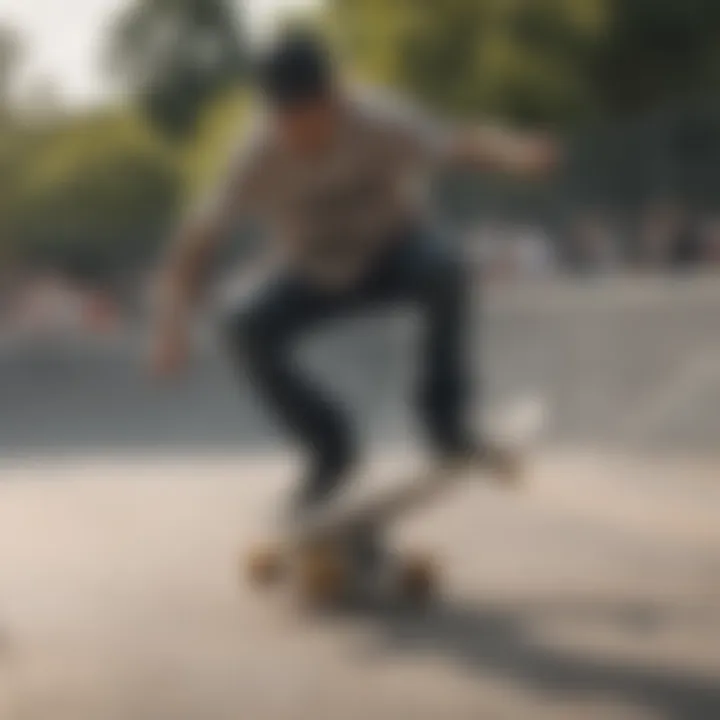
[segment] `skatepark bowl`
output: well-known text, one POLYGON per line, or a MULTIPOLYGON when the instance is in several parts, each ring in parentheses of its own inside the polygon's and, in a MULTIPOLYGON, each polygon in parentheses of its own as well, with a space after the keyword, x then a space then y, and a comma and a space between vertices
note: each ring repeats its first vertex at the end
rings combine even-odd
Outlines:
MULTIPOLYGON (((390 528, 390 540, 403 549, 426 549, 436 556, 443 578, 438 598, 423 611, 401 612, 386 606, 316 617, 294 607, 289 593, 264 594, 244 583, 239 569, 245 553, 266 534, 294 476, 295 462, 241 377, 238 381, 208 328, 192 373, 182 383, 159 384, 144 375, 142 333, 129 330, 103 338, 1 336, 0 355, 0 716, 1 720, 388 720, 405 717, 455 720, 553 718, 712 720, 720 715, 720 289, 714 280, 617 280, 492 289, 483 305, 482 342, 485 405, 532 395, 548 410, 549 425, 530 467, 525 489, 514 493, 471 482, 390 528)), ((373 465, 390 478, 420 459, 406 396, 414 380, 407 367, 416 328, 407 317, 365 319, 309 341, 306 358, 354 410, 373 465)), ((382 473, 362 471, 356 489, 371 492, 382 473)))

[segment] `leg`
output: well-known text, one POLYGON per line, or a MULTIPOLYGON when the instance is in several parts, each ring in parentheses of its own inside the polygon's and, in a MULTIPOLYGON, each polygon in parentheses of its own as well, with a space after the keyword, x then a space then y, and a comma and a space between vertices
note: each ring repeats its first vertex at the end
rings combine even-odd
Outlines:
POLYGON ((472 442, 469 413, 473 391, 469 368, 471 295, 469 273, 459 252, 443 244, 440 239, 420 232, 406 239, 389 256, 370 281, 365 291, 370 298, 382 301, 408 301, 420 309, 424 323, 424 335, 420 351, 421 375, 418 393, 418 411, 434 449, 440 455, 452 455, 464 451, 472 442))
POLYGON ((468 271, 460 258, 449 251, 437 251, 437 257, 426 258, 430 265, 418 271, 425 274, 419 299, 425 313, 425 333, 421 355, 424 366, 418 400, 420 412, 431 441, 438 452, 449 455, 465 451, 472 442, 468 409, 471 405, 472 387, 469 369, 470 335, 470 283, 468 271))
POLYGON ((469 412, 475 401, 475 388, 471 371, 471 353, 473 348, 472 293, 470 274, 461 254, 431 236, 420 233, 402 244, 375 278, 370 293, 380 298, 409 299, 421 308, 425 322, 425 331, 421 353, 422 374, 418 395, 419 412, 434 450, 440 457, 477 461, 490 468, 507 483, 515 483, 522 473, 521 460, 513 450, 482 435, 478 437, 469 412))
POLYGON ((321 500, 333 491, 352 463, 355 453, 347 420, 334 401, 301 370, 292 354, 293 342, 300 333, 316 323, 331 317, 343 309, 346 303, 342 296, 317 293, 290 277, 274 278, 256 291, 230 319, 229 328, 231 346, 235 355, 242 361, 251 381, 271 410, 308 453, 310 462, 306 480, 300 489, 299 503, 303 504, 321 500))

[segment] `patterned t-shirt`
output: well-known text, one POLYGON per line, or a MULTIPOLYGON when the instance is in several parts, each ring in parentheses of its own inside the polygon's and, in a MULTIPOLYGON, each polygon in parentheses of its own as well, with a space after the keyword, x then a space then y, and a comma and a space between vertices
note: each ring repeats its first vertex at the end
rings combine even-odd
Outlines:
POLYGON ((427 183, 447 143, 445 132, 407 106, 376 94, 354 92, 345 99, 334 139, 323 152, 310 160, 292 154, 275 138, 270 123, 259 122, 249 138, 231 159, 228 171, 205 205, 203 211, 229 224, 250 220, 269 234, 275 248, 289 262, 309 273, 330 278, 350 277, 361 272, 373 256, 425 211, 427 183))

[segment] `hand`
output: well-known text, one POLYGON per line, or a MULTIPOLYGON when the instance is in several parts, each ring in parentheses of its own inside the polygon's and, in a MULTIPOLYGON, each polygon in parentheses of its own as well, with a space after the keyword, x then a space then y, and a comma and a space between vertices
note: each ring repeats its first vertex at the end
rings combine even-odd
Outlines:
POLYGON ((150 365, 151 371, 155 376, 163 378, 176 376, 182 373, 187 366, 190 353, 190 345, 187 329, 174 327, 172 328, 162 328, 158 331, 151 349, 150 365))

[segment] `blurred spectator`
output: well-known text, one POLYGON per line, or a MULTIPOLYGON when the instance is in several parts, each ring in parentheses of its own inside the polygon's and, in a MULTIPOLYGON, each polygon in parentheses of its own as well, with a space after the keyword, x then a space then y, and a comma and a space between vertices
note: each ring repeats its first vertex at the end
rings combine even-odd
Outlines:
POLYGON ((647 209, 641 222, 639 244, 641 265, 646 268, 655 270, 673 268, 680 269, 696 266, 702 259, 702 240, 695 221, 690 211, 679 202, 671 199, 654 202, 647 209))
POLYGON ((469 234, 468 241, 472 260, 482 271, 485 277, 492 280, 505 279, 512 275, 512 259, 510 253, 507 228, 501 221, 486 221, 474 227, 469 234))
POLYGON ((647 269, 659 269, 667 266, 671 257, 673 238, 678 222, 678 212, 676 203, 665 201, 657 201, 648 206, 643 215, 640 222, 638 249, 638 260, 641 267, 647 269))
POLYGON ((621 265, 623 260, 618 234, 607 219, 595 212, 584 212, 576 219, 571 228, 568 251, 568 259, 571 267, 575 270, 584 274, 596 274, 617 271, 621 265))
POLYGON ((671 267, 678 269, 687 269, 699 266, 702 259, 702 240, 696 220, 688 210, 680 209, 671 248, 671 267))
POLYGON ((701 238, 702 254, 704 263, 708 268, 717 270, 720 269, 720 216, 714 216, 707 220, 702 227, 701 238))
POLYGON ((9 310, 6 321, 10 328, 23 334, 33 336, 61 335, 83 333, 107 333, 117 328, 120 315, 116 304, 110 293, 102 289, 85 287, 57 273, 35 274, 18 284, 8 303, 9 310))
POLYGON ((529 278, 549 275, 555 270, 557 263, 555 249, 551 240, 545 230, 539 225, 529 223, 515 224, 495 221, 480 224, 470 232, 469 241, 473 258, 482 268, 487 277, 494 279, 529 278))
POLYGON ((555 247, 546 231, 539 225, 524 224, 517 227, 513 241, 517 271, 522 277, 537 277, 550 275, 556 270, 557 262, 555 247))

